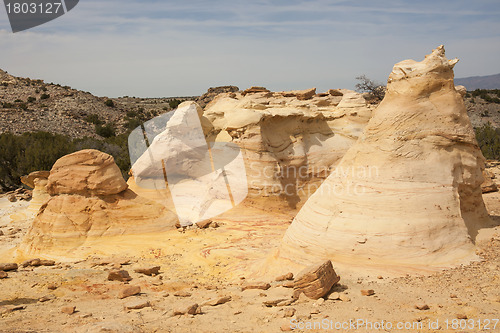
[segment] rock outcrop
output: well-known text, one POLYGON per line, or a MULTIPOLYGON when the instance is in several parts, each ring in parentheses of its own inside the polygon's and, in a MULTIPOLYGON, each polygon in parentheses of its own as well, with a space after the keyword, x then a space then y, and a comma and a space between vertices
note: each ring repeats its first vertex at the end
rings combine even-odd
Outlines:
POLYGON ((32 197, 28 210, 31 214, 36 215, 41 207, 50 197, 47 191, 46 187, 50 173, 49 171, 36 171, 21 177, 21 182, 29 187, 33 188, 32 197))
POLYGON ((301 205, 326 177, 334 166, 358 138, 371 116, 372 110, 360 93, 348 90, 331 90, 335 93, 315 94, 315 89, 286 92, 272 92, 262 87, 253 87, 242 92, 218 95, 205 109, 204 115, 213 125, 212 134, 217 142, 234 142, 244 151, 250 198, 264 198, 268 204, 272 198, 287 201, 288 207, 294 208, 301 205))
POLYGON ((121 174, 120 170, 114 161, 113 157, 96 150, 88 149, 67 155, 56 161, 51 170, 48 178, 47 191, 50 195, 75 194, 86 196, 113 195, 117 194, 127 189, 127 185, 121 174))
POLYGON ((213 87, 209 88, 207 92, 195 100, 198 105, 202 108, 203 108, 208 104, 218 95, 222 93, 234 93, 239 91, 239 88, 235 86, 220 86, 218 87, 213 87))
POLYGON ((453 84, 453 68, 458 60, 446 60, 444 49, 441 45, 421 62, 406 60, 395 65, 388 81, 387 93, 355 145, 350 148, 332 173, 301 209, 284 236, 276 256, 285 261, 303 265, 322 259, 331 259, 335 265, 344 264, 352 268, 362 265, 407 272, 413 269, 434 269, 466 263, 475 258, 474 241, 479 229, 490 223, 481 195, 482 172, 484 159, 479 148, 461 96, 453 84))
POLYGON ((113 159, 110 155, 94 150, 84 150, 62 157, 54 165, 47 180, 38 178, 34 180, 36 194, 37 186, 46 187, 49 197, 41 207, 19 249, 25 253, 38 253, 52 255, 64 253, 71 249, 75 249, 91 242, 106 242, 106 237, 130 234, 135 235, 153 233, 173 229, 177 220, 174 214, 163 206, 155 202, 139 196, 129 189, 113 159))
POLYGON ((240 203, 248 195, 247 204, 272 209, 278 207, 292 209, 303 203, 314 192, 351 145, 355 142, 371 116, 371 108, 360 94, 349 90, 336 90, 331 93, 315 94, 315 89, 285 92, 272 92, 262 87, 253 87, 242 92, 221 93, 203 110, 194 102, 183 102, 175 112, 157 117, 144 124, 144 129, 138 128, 132 132, 129 142, 133 164, 128 185, 141 195, 156 201, 177 212, 182 225, 188 225, 207 219, 240 203), (227 195, 227 188, 231 189, 231 194, 227 195))

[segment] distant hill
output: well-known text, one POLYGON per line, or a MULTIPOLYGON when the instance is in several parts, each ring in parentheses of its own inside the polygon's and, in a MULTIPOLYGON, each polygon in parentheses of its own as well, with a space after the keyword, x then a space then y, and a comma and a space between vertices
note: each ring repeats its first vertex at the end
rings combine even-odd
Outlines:
POLYGON ((478 76, 463 78, 455 78, 455 85, 462 85, 466 87, 468 91, 472 91, 478 89, 500 89, 500 74, 493 75, 483 76, 478 76))

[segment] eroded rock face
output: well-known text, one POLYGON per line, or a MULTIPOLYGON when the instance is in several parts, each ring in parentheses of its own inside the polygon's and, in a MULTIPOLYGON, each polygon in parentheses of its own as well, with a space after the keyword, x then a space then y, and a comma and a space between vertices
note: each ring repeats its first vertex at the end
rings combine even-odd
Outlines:
POLYGON ((335 93, 315 94, 315 88, 300 91, 280 92, 271 92, 265 88, 254 87, 241 93, 220 94, 205 108, 204 115, 213 125, 212 134, 209 139, 218 142, 234 142, 244 151, 250 198, 267 198, 272 197, 285 199, 289 207, 293 208, 304 203, 309 195, 317 189, 321 181, 330 173, 331 169, 354 143, 371 117, 372 110, 360 93, 348 90, 335 90, 335 93))
POLYGON ((46 187, 50 173, 49 171, 36 171, 21 177, 21 182, 29 187, 33 188, 32 200, 30 202, 28 209, 33 215, 36 215, 40 208, 50 197, 47 191, 46 187))
POLYGON ((56 161, 51 170, 48 178, 47 191, 50 195, 71 194, 77 194, 85 196, 110 195, 117 194, 127 189, 127 185, 121 174, 121 173, 112 156, 92 149, 87 149, 67 155, 56 161))
POLYGON ((490 222, 481 196, 482 171, 485 161, 479 149, 462 97, 453 84, 453 67, 458 60, 448 60, 441 45, 422 61, 405 60, 395 65, 389 78, 386 96, 374 113, 359 140, 349 149, 335 170, 303 206, 284 236, 277 257, 304 265, 312 260, 327 259, 354 267, 361 265, 377 266, 381 269, 392 267, 399 271, 409 271, 414 268, 432 269, 460 264, 475 258, 474 240, 479 229, 490 222))
MULTIPOLYGON (((52 169, 46 187, 47 180, 38 178, 34 180, 35 190, 47 187, 50 191, 35 218, 31 227, 20 246, 20 250, 26 254, 71 255, 67 250, 78 248, 93 242, 106 244, 107 237, 131 234, 132 235, 154 233, 175 228, 176 216, 162 205, 140 196, 128 189, 124 180, 112 157, 107 154, 94 150, 84 150, 63 157, 57 161, 52 169)), ((90 251, 98 250, 101 245, 95 245, 95 249, 89 245, 90 251)))

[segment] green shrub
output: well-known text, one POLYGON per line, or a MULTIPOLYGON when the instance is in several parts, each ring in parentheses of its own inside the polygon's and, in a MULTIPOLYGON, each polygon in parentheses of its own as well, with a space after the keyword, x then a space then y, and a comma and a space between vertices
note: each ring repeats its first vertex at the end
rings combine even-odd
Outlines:
POLYGON ((13 108, 14 106, 12 103, 4 102, 2 105, 3 108, 13 108))
POLYGON ((114 102, 110 99, 109 99, 105 101, 105 105, 109 107, 113 107, 115 106, 114 102))
POLYGON ((130 130, 132 130, 136 128, 142 124, 142 123, 143 122, 138 119, 132 118, 134 119, 128 119, 125 124, 125 127, 130 130))
POLYGON ((174 109, 178 107, 178 105, 182 103, 183 102, 177 99, 173 99, 169 101, 169 104, 170 108, 174 109))
POLYGON ((28 109, 28 107, 26 103, 20 103, 19 105, 18 103, 18 107, 23 110, 27 111, 28 109))
POLYGON ((97 114, 90 114, 85 117, 84 120, 90 123, 92 123, 96 125, 100 125, 104 123, 103 122, 99 117, 97 114))
POLYGON ((129 111, 126 113, 127 117, 131 118, 135 118, 139 116, 139 114, 135 111, 129 111))
POLYGON ((127 175, 130 168, 130 162, 128 152, 128 135, 126 134, 101 140, 91 138, 73 139, 67 136, 42 132, 32 132, 19 135, 14 135, 10 133, 4 133, 0 134, 0 187, 7 188, 19 187, 21 184, 20 177, 34 171, 41 170, 50 170, 57 159, 70 153, 84 149, 96 149, 109 154, 113 156, 123 175, 127 180, 127 175))
POLYGON ((48 90, 45 86, 42 86, 40 89, 45 92, 48 90))
POLYGON ((97 125, 95 126, 96 134, 104 138, 109 138, 115 136, 115 130, 112 124, 107 124, 103 126, 101 125, 97 125))
POLYGON ((51 98, 50 97, 50 95, 49 94, 45 94, 45 93, 41 95, 40 98, 42 100, 51 98))
POLYGON ((56 135, 44 132, 35 132, 31 133, 25 133, 18 136, 8 133, 0 134, 0 182, 3 187, 20 186, 20 177, 34 171, 41 170, 49 170, 57 159, 73 151, 71 140, 64 136, 60 135, 56 135))
POLYGON ((28 97, 27 101, 28 103, 32 103, 36 101, 36 98, 34 97, 30 97, 32 96, 28 97))
POLYGON ((17 103, 21 103, 24 102, 20 99, 17 99, 13 102, 17 103))
POLYGON ((476 138, 483 154, 487 159, 491 159, 500 160, 500 128, 494 128, 488 121, 488 123, 479 128, 475 128, 476 138))

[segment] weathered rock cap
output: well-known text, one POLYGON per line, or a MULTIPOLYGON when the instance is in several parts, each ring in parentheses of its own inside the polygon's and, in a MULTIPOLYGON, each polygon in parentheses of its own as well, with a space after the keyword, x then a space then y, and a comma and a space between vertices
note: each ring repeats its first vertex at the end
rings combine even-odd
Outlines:
POLYGON ((298 297, 302 292, 308 297, 312 299, 318 299, 321 297, 325 296, 340 279, 340 277, 335 272, 331 261, 327 259, 327 261, 311 265, 300 272, 297 277, 294 284, 294 296, 298 297))
POLYGON ((85 196, 112 195, 119 193, 127 189, 128 186, 123 178, 121 173, 112 156, 96 150, 90 149, 86 149, 64 156, 56 161, 51 170, 48 179, 47 190, 50 195, 67 194, 77 194, 85 196))
POLYGON ((27 175, 21 177, 21 182, 26 185, 32 188, 35 188, 35 180, 38 179, 46 179, 49 177, 50 173, 49 171, 34 171, 27 175))
POLYGON ((316 88, 309 88, 311 89, 302 90, 298 90, 283 92, 281 92, 282 96, 287 97, 295 97, 299 100, 307 100, 312 98, 316 93, 316 88))

